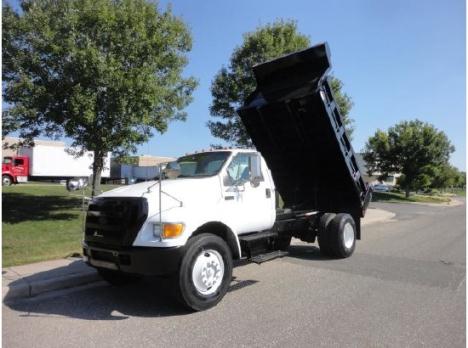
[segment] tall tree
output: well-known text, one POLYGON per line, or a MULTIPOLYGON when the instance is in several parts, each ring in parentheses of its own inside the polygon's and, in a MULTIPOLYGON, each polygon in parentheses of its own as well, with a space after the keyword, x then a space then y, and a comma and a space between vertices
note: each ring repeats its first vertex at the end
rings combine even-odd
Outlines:
POLYGON ((153 130, 164 132, 167 128, 168 122, 175 119, 183 120, 187 117, 183 110, 190 101, 196 82, 192 77, 182 77, 182 71, 187 62, 186 54, 191 48, 191 36, 184 22, 172 14, 171 9, 160 10, 154 3, 144 0, 24 0, 21 3, 22 12, 18 14, 7 5, 3 7, 3 92, 4 100, 12 105, 4 116, 9 125, 9 130, 18 129, 20 137, 30 144, 33 138, 42 135, 53 137, 67 136, 73 140, 72 146, 82 147, 94 152, 93 173, 93 196, 97 193, 106 154, 110 151, 120 154, 136 151, 136 145, 147 141, 153 134, 153 130))
MULTIPOLYGON (((296 22, 288 20, 278 20, 272 23, 258 28, 254 31, 245 34, 243 44, 235 49, 230 59, 228 68, 222 67, 213 80, 211 87, 211 91, 213 99, 210 109, 211 116, 220 120, 208 121, 208 126, 213 136, 235 145, 250 146, 252 142, 235 110, 242 106, 245 100, 256 88, 256 84, 252 69, 254 65, 309 47, 311 43, 308 37, 298 32, 296 22)), ((348 116, 353 104, 350 97, 342 91, 343 84, 338 78, 333 78, 331 84, 338 106, 349 136, 351 136, 353 130, 352 121, 348 116)))
POLYGON ((404 121, 394 126, 389 128, 387 132, 379 130, 368 140, 365 147, 364 158, 368 165, 369 170, 373 172, 378 171, 385 177, 391 173, 399 172, 403 174, 399 183, 405 189, 407 198, 412 190, 428 187, 436 177, 438 172, 448 165, 449 158, 454 149, 444 132, 437 130, 433 125, 417 120, 413 121, 404 121))

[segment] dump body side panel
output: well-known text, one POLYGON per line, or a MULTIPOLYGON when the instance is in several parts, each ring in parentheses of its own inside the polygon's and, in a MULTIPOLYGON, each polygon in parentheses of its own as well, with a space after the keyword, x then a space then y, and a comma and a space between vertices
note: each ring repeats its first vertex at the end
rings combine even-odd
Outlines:
POLYGON ((325 74, 329 67, 329 52, 326 43, 255 67, 258 89, 249 97, 244 107, 238 110, 241 119, 256 148, 262 153, 270 168, 277 188, 287 207, 295 209, 308 209, 329 212, 346 212, 353 215, 357 223, 364 213, 370 198, 370 189, 361 176, 351 144, 347 135, 327 78, 325 74))

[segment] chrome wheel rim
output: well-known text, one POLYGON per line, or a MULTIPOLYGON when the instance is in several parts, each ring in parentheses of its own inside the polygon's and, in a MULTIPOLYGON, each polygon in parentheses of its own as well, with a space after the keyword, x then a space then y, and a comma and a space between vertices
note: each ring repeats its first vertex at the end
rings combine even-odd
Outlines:
POLYGON ((195 287, 198 292, 203 295, 210 295, 216 292, 219 288, 221 286, 224 274, 224 262, 220 253, 212 249, 201 251, 201 253, 196 258, 192 271, 192 280, 195 287))
POLYGON ((347 249, 349 249, 353 246, 354 242, 354 230, 352 225, 350 224, 352 223, 346 223, 344 227, 343 238, 344 240, 344 244, 347 249))

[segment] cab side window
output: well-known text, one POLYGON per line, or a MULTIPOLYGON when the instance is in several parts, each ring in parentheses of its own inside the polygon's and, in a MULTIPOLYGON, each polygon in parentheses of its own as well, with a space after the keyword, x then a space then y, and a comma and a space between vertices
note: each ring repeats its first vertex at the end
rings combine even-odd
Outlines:
POLYGON ((24 160, 22 159, 14 159, 14 166, 20 166, 24 165, 24 160))
MULTIPOLYGON (((259 163, 259 156, 256 154, 243 153, 239 153, 233 158, 231 162, 227 168, 227 175, 228 179, 226 184, 224 185, 228 186, 233 185, 237 186, 242 185, 251 180, 252 170, 255 163, 259 163)), ((260 180, 263 181, 263 177, 260 172, 260 180)))

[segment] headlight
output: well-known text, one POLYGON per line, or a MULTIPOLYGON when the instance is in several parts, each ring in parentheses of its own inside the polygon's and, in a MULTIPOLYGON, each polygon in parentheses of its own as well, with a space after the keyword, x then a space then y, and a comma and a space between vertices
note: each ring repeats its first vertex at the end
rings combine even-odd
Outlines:
POLYGON ((184 228, 184 224, 180 223, 163 223, 161 229, 161 225, 159 223, 155 223, 154 225, 153 223, 153 233, 155 237, 162 239, 167 239, 176 238, 180 236, 183 232, 184 228))
POLYGON ((161 239, 161 227, 159 223, 155 223, 154 225, 153 223, 153 232, 154 236, 160 239, 161 239))

